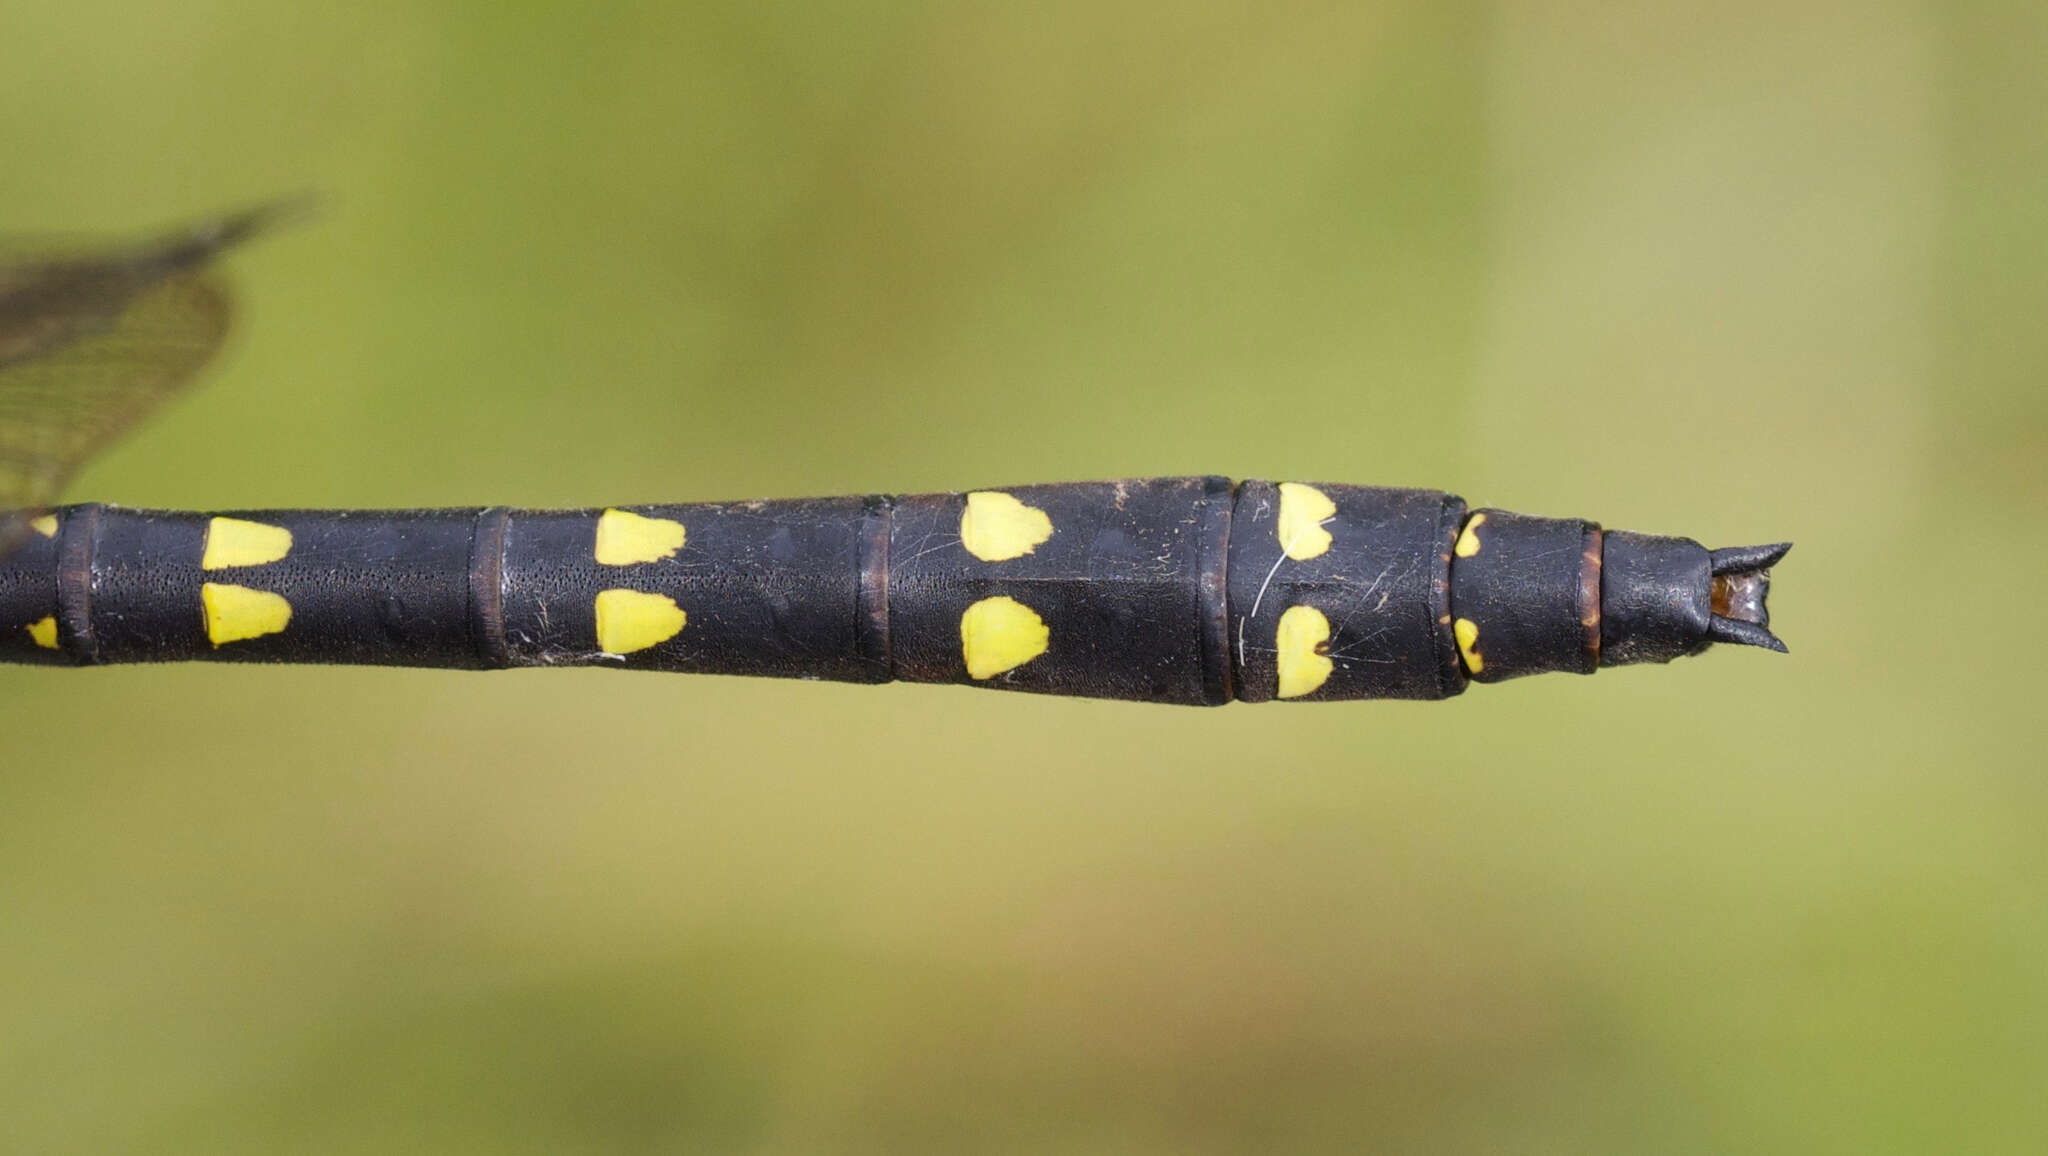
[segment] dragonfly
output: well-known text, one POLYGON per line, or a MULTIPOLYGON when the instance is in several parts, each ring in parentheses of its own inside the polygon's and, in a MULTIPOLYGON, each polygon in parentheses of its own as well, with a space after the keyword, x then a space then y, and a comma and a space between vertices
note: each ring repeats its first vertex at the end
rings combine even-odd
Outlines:
POLYGON ((1677 660, 1725 643, 1784 652, 1766 609, 1771 571, 1790 543, 1709 550, 1692 539, 1605 529, 1595 522, 1475 508, 1441 490, 1189 477, 1023 486, 957 492, 576 509, 264 510, 201 513, 53 503, 79 466, 199 376, 230 330, 231 298, 211 269, 220 253, 305 215, 301 199, 221 215, 142 242, 46 255, 0 254, 0 661, 67 666, 194 660, 473 668, 584 666, 849 681, 951 683, 1051 694, 1177 704, 1451 698, 1475 682, 1677 660))

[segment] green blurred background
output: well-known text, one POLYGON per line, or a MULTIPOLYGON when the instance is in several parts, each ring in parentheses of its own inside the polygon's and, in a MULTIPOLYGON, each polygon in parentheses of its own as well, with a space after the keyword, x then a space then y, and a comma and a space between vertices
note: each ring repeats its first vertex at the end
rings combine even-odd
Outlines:
POLYGON ((2041 750, 2048 471, 2048 11, 2033 1, 1477 4, 304 3, 2 3, 0 228, 130 232, 300 187, 329 194, 325 219, 234 258, 244 326, 218 373, 80 479, 74 498, 188 507, 600 504, 937 489, 1185 471, 1445 487, 1482 502, 1724 544, 1795 538, 1773 605, 1792 656, 1725 651, 1675 666, 1482 687, 1451 703, 1181 710, 920 687, 871 688, 573 671, 500 674, 216 667, 0 672, 0 1140, 18 1152, 2039 1152, 2048 1133, 2048 794, 2041 750))

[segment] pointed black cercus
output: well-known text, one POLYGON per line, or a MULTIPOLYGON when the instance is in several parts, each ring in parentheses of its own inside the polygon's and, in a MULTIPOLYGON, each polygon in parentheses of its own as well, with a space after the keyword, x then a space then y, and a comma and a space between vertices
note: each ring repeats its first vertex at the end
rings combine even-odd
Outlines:
POLYGON ((1789 542, 1764 545, 1720 548, 1710 551, 1710 568, 1712 574, 1717 575, 1754 571, 1765 571, 1785 556, 1794 545, 1789 542))

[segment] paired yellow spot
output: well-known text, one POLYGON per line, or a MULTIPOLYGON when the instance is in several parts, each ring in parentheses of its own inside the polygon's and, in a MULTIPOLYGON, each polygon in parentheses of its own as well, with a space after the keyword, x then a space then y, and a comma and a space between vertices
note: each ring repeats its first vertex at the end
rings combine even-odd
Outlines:
MULTIPOLYGON (((608 655, 625 655, 652 648, 680 634, 687 622, 687 615, 670 596, 622 588, 602 590, 594 599, 595 628, 599 649, 608 655)), ((686 526, 675 520, 650 517, 615 508, 605 510, 598 518, 593 556, 600 565, 627 566, 658 562, 675 556, 684 547, 687 536, 686 526)))
POLYGON ((209 521, 201 564, 204 571, 263 565, 281 560, 289 554, 293 541, 290 531, 281 527, 237 519, 217 517, 209 521))
POLYGON ((57 624, 54 616, 47 616, 25 627, 36 646, 46 649, 58 649, 57 624))
POLYGON ((58 521, 55 515, 46 515, 35 517, 30 523, 31 528, 37 533, 46 538, 54 538, 58 530, 58 521))
POLYGON ((201 590, 208 638, 216 648, 226 644, 283 632, 291 619, 292 609, 288 600, 277 594, 229 584, 204 583, 201 590))
POLYGON ((1299 561, 1309 560, 1326 552, 1332 544, 1332 536, 1321 524, 1336 514, 1336 504, 1326 495, 1314 487, 1298 483, 1280 483, 1280 501, 1277 524, 1277 535, 1287 557, 1299 561))
POLYGON ((1049 628, 1032 609, 1007 596, 995 596, 980 600, 968 607, 961 619, 961 638, 967 670, 973 679, 984 680, 1016 668, 1045 653, 1049 645, 1049 628))
POLYGON ((598 519, 595 544, 595 560, 602 565, 622 566, 656 562, 673 556, 685 545, 686 529, 681 523, 666 519, 652 518, 617 509, 607 509, 598 519))
POLYGON ((1009 494, 1000 492, 970 492, 959 523, 962 544, 974 556, 986 562, 1006 561, 1027 555, 1052 536, 1054 529, 1049 516, 1042 510, 1026 504, 1009 494))
POLYGON ((1472 619, 1458 618, 1453 625, 1454 635, 1468 673, 1476 675, 1483 671, 1483 658, 1477 648, 1480 631, 1478 626, 1472 619))
POLYGON ((1472 516, 1465 524, 1455 544, 1454 551, 1456 556, 1466 558, 1473 557, 1480 552, 1482 543, 1477 534, 1478 528, 1486 522, 1486 516, 1483 512, 1472 516))
MULTIPOLYGON (((207 636, 215 647, 282 632, 292 617, 291 603, 281 595, 231 584, 204 583, 201 590, 207 636)), ((265 565, 285 559, 294 544, 291 532, 282 527, 232 518, 215 517, 209 521, 201 563, 202 571, 265 565)))
POLYGON ((1278 675, 1278 697, 1284 699, 1305 696, 1319 689, 1331 675, 1335 663, 1326 653, 1331 630, 1328 620, 1322 612, 1310 606, 1299 605, 1288 608, 1281 616, 1277 627, 1276 640, 1278 675))
POLYGON ((596 596, 594 605, 597 641, 600 649, 606 654, 623 655, 645 650, 668 640, 682 631, 687 623, 687 614, 669 596, 626 589, 606 589, 596 596))

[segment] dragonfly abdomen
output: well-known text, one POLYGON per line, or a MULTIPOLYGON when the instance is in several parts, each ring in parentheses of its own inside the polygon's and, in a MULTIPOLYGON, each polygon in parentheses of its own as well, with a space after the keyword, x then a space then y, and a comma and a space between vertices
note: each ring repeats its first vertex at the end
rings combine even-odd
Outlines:
POLYGON ((53 512, 0 568, 0 659, 80 665, 198 659, 484 668, 579 665, 874 682, 949 682, 1066 695, 1191 704, 1277 699, 1444 698, 1480 682, 1554 669, 1587 673, 1616 661, 1666 661, 1720 639, 1768 645, 1761 581, 1782 550, 1707 551, 1689 540, 1627 535, 1626 573, 1603 573, 1602 531, 1591 523, 1476 511, 1444 492, 1192 477, 1044 486, 893 498, 880 496, 560 511, 481 509, 380 512, 266 511, 211 515, 78 505, 53 512), (1739 598, 1713 584, 1716 559, 1745 575, 1739 598), (1755 610, 1735 624, 1711 614, 1713 598, 1755 610), (1602 621, 1603 587, 1615 587, 1626 619, 1602 621))

